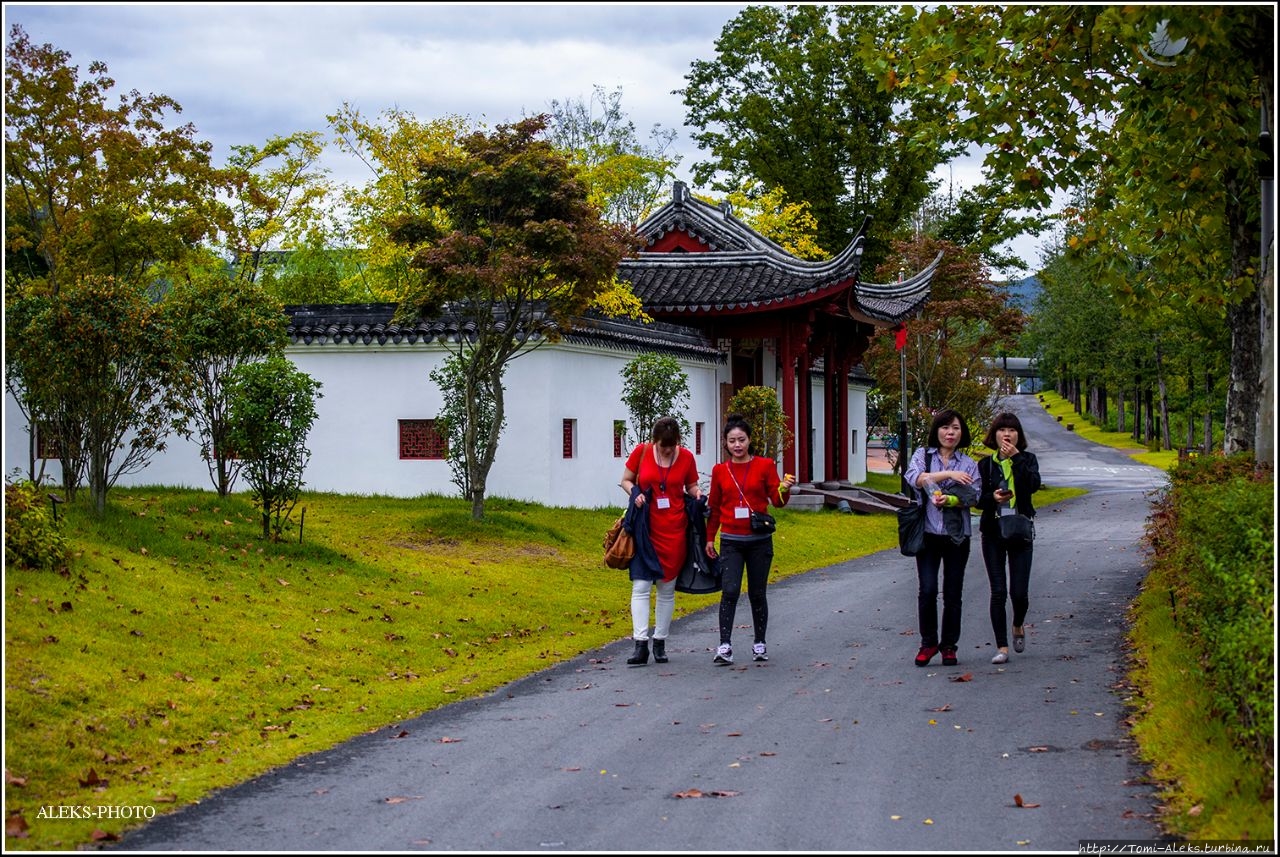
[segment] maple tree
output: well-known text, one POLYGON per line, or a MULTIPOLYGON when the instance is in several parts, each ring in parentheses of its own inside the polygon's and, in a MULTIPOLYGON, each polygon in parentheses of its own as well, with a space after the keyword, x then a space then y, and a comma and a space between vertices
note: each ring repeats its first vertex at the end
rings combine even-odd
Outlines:
POLYGON ((478 432, 479 414, 469 414, 464 449, 473 518, 482 519, 487 477, 496 455, 504 416, 503 374, 511 359, 556 338, 611 284, 622 256, 635 247, 631 231, 603 221, 566 157, 540 136, 548 120, 541 116, 498 127, 492 134, 477 131, 420 156, 414 197, 421 214, 403 218, 392 233, 395 239, 416 250, 410 262, 415 273, 397 313, 401 316, 454 317, 468 332, 451 343, 460 368, 465 403, 492 403, 487 432, 478 432))

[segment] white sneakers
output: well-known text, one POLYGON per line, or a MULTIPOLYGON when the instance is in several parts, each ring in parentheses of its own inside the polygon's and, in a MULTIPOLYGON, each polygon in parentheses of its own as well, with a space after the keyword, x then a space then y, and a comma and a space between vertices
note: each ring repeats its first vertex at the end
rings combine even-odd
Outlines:
POLYGON ((727 665, 733 663, 732 647, 728 644, 719 644, 716 654, 713 660, 713 664, 720 664, 727 665))
POLYGON ((758 642, 753 644, 752 648, 754 661, 767 661, 768 659, 766 647, 766 644, 762 642, 758 642))
POLYGON ((992 664, 1003 664, 1009 662, 1008 652, 998 651, 993 657, 991 661, 992 664))

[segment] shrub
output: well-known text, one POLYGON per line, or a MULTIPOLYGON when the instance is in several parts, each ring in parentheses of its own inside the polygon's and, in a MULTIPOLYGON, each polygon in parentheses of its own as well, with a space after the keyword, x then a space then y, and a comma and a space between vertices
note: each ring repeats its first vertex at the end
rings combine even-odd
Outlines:
POLYGON ((1180 462, 1171 475, 1171 488, 1157 504, 1147 535, 1153 550, 1153 570, 1171 587, 1178 630, 1201 657, 1205 681, 1236 745, 1269 758, 1273 726, 1274 644, 1273 569, 1272 565, 1274 481, 1270 472, 1256 470, 1250 454, 1202 456, 1180 462))
POLYGON ((35 569, 60 567, 65 561, 67 550, 65 540, 58 525, 53 520, 51 510, 39 485, 26 480, 5 483, 5 564, 35 569))

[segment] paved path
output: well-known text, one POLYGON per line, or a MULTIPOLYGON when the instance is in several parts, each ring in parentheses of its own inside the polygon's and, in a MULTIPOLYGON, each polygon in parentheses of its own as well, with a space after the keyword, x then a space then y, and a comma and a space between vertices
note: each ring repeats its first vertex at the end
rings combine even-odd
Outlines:
MULTIPOLYGON (((1047 484, 1090 486, 1091 494, 1044 510, 1039 517, 1026 653, 997 668, 986 607, 988 588, 977 543, 968 564, 966 613, 958 668, 914 668, 916 583, 913 562, 891 550, 789 579, 770 586, 770 662, 712 666, 716 616, 710 609, 677 621, 669 642, 670 664, 628 669, 624 640, 505 687, 485 698, 456 704, 308 757, 154 822, 118 843, 125 850, 348 851, 464 850, 473 851, 1076 851, 1078 839, 1155 839, 1152 790, 1132 757, 1124 723, 1122 638, 1126 608, 1145 571, 1138 543, 1148 507, 1145 492, 1164 484, 1159 470, 1135 466, 1122 454, 1083 441, 1048 418, 1033 395, 1005 400, 1022 415, 1047 484), (695 789, 710 797, 676 798, 695 789)), ((746 650, 751 631, 743 628, 734 638, 746 650)), ((738 621, 750 622, 744 596, 738 621)))

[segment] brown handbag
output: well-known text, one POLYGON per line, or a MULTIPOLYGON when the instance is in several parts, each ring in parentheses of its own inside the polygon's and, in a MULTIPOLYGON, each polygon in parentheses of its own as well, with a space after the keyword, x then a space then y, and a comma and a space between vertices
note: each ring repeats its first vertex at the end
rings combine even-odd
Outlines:
POLYGON ((605 535, 603 542, 604 552, 604 563, 607 567, 617 569, 628 569, 635 552, 634 536, 623 527, 624 516, 620 516, 605 535))

